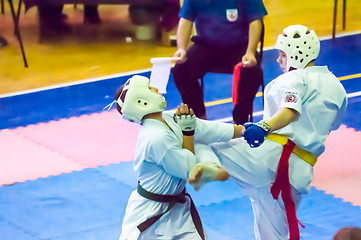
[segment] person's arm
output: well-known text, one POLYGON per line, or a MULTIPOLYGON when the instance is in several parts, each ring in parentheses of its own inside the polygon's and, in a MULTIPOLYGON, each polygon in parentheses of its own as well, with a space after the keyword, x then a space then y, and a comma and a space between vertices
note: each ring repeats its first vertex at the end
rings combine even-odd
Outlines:
POLYGON ((253 21, 252 21, 249 26, 249 33, 248 46, 245 54, 242 58, 242 62, 248 62, 244 65, 247 67, 252 67, 256 65, 257 64, 256 55, 258 44, 260 40, 262 29, 262 19, 258 19, 253 21))
POLYGON ((183 143, 182 147, 183 149, 187 149, 188 150, 194 154, 195 154, 194 145, 194 135, 190 136, 187 136, 183 135, 183 143))
POLYGON ((187 59, 186 53, 188 45, 189 45, 190 37, 192 32, 193 22, 189 20, 182 18, 181 18, 179 22, 178 28, 177 31, 177 47, 178 49, 174 55, 174 57, 178 57, 181 59, 176 62, 178 63, 182 63, 186 61, 187 59))
POLYGON ((299 117, 299 112, 296 111, 296 110, 289 108, 282 108, 268 121, 265 122, 270 126, 269 134, 270 133, 277 130, 282 128, 288 125, 294 121, 299 117))
POLYGON ((234 128, 234 132, 233 139, 242 137, 245 131, 245 127, 241 125, 233 124, 234 128))
POLYGON ((249 124, 245 124, 246 130, 244 133, 244 137, 248 144, 252 147, 257 147, 261 145, 264 141, 265 137, 272 132, 282 128, 288 125, 294 121, 299 117, 299 112, 291 108, 283 107, 277 113, 273 115, 271 119, 266 122, 264 121, 254 124, 255 123, 249 124))
POLYGON ((176 112, 175 120, 178 125, 181 129, 183 134, 183 143, 182 148, 186 149, 193 153, 194 154, 195 153, 194 146, 194 133, 195 131, 196 119, 193 111, 190 107, 189 109, 187 104, 182 103, 177 109, 176 112))

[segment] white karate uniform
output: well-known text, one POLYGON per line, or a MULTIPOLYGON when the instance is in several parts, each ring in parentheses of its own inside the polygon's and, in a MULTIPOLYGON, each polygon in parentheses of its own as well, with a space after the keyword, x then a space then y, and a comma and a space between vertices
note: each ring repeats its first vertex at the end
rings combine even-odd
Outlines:
MULTIPOLYGON (((141 186, 149 192, 166 195, 173 195, 181 193, 185 186, 190 171, 196 164, 196 157, 189 151, 182 148, 183 136, 181 131, 177 124, 173 121, 173 113, 168 112, 164 112, 163 117, 169 127, 157 120, 151 119, 145 119, 141 126, 137 142, 134 163, 134 169, 141 186)), ((133 191, 128 202, 125 215, 122 226, 122 233, 119 240, 152 239, 166 239, 171 240, 175 239, 190 240, 194 240, 201 239, 196 229, 190 214, 190 201, 188 197, 185 204, 177 204, 150 227, 142 233, 138 230, 137 226, 149 218, 165 212, 169 204, 149 200, 139 195, 137 191, 133 191)), ((197 118, 195 135, 195 139, 203 139, 207 144, 219 141, 228 141, 233 138, 234 130, 233 125, 227 124, 219 124, 198 119, 197 118)))
MULTIPOLYGON (((280 134, 285 135, 299 147, 312 153, 317 157, 325 150, 325 140, 330 131, 338 128, 346 111, 347 99, 346 93, 341 83, 326 67, 314 66, 288 72, 278 77, 267 85, 265 91, 265 100, 264 119, 268 120, 281 108, 287 107, 295 110, 300 114, 298 119, 287 126, 274 132, 280 134)), ((221 162, 223 167, 246 193, 250 196, 255 218, 255 234, 257 240, 273 240, 288 239, 288 225, 284 205, 280 197, 276 202, 270 193, 270 186, 274 181, 280 157, 283 149, 282 145, 267 139, 259 148, 251 148, 243 138, 231 140, 227 143, 218 143, 210 145, 221 162)), ((292 192, 296 206, 301 202, 301 194, 308 193, 310 183, 313 177, 313 167, 292 153, 289 160, 289 168, 290 182, 293 187, 292 192)), ((201 158, 212 158, 212 153, 203 150, 201 158)))

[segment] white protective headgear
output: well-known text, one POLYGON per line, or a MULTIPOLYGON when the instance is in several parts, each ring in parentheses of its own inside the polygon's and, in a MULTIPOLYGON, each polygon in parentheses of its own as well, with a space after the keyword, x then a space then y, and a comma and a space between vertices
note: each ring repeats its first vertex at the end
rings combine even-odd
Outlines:
POLYGON ((121 113, 124 119, 140 124, 144 116, 150 113, 161 112, 166 106, 166 102, 164 97, 151 91, 149 88, 149 79, 146 77, 135 75, 127 81, 123 88, 122 92, 118 98, 117 102, 121 108, 121 113), (125 94, 125 98, 124 98, 123 93, 125 94), (122 97, 124 100, 122 102, 122 97))
POLYGON ((320 49, 320 42, 315 32, 313 31, 308 31, 307 27, 300 25, 290 25, 282 31, 285 33, 278 36, 275 48, 281 50, 286 53, 287 59, 287 64, 286 68, 288 72, 291 67, 297 69, 303 69, 310 62, 318 57, 320 49))

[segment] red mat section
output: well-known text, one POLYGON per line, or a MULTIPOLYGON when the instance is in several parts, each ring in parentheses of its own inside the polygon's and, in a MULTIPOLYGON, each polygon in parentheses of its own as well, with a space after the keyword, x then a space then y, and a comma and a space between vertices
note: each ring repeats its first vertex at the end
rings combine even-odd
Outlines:
POLYGON ((121 119, 120 115, 115 111, 111 111, 56 121, 21 127, 11 130, 0 130, 0 185, 48 176, 81 169, 103 165, 107 165, 124 161, 130 161, 133 159, 137 135, 139 130, 139 126, 121 119))
MULTIPOLYGON (((132 160, 134 155, 136 140, 139 129, 138 125, 121 119, 117 112, 114 110, 109 112, 105 112, 88 115, 22 127, 11 130, 0 130, 0 185, 34 179, 89 168, 132 160)), ((361 133, 342 125, 339 130, 332 132, 326 142, 326 151, 319 159, 314 169, 315 177, 312 185, 316 187, 361 207, 361 194, 359 190, 361 181, 361 149, 358 145, 361 141, 361 133)))
POLYGON ((46 177, 50 175, 56 175, 61 173, 65 173, 83 169, 85 167, 75 162, 58 153, 33 142, 18 135, 14 131, 6 130, 0 131, 0 186, 4 184, 11 184, 15 182, 21 182, 27 180, 33 180, 42 177, 46 177))
POLYGON ((361 186, 361 149, 360 145, 361 141, 361 132, 354 130, 343 125, 336 131, 332 132, 326 141, 326 150, 318 160, 314 168, 314 180, 312 185, 319 189, 325 190, 325 191, 352 203, 361 206, 361 194, 360 190, 361 186))

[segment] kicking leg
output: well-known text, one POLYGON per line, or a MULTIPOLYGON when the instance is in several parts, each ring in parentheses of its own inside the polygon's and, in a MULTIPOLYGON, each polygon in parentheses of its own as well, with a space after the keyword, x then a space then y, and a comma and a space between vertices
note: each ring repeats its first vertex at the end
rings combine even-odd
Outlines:
POLYGON ((209 146, 205 144, 196 144, 195 149, 197 159, 198 163, 190 172, 189 176, 188 181, 193 187, 196 191, 200 190, 203 184, 212 181, 224 181, 228 179, 229 175, 227 171, 223 169, 217 157, 213 152, 209 146))

